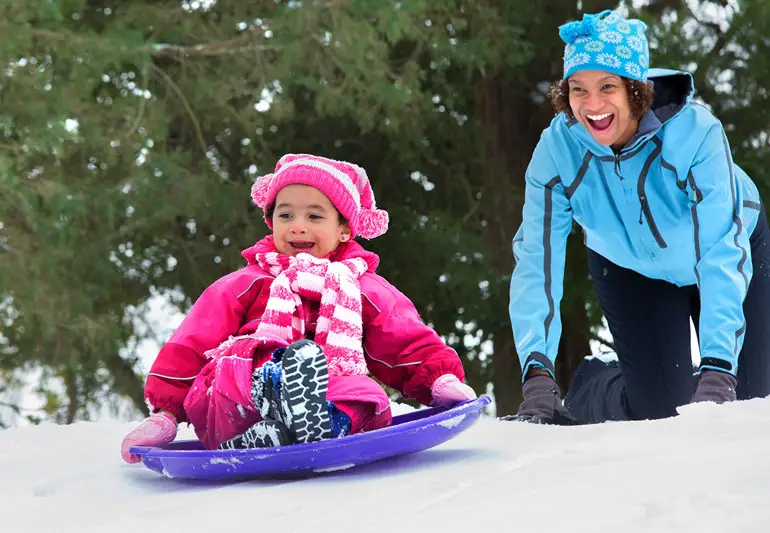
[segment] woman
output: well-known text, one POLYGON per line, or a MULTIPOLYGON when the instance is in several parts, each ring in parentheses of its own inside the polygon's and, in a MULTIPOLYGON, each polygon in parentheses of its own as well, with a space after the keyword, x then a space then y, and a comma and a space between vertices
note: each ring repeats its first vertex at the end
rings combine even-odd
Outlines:
POLYGON ((698 401, 722 402, 770 395, 770 366, 765 354, 770 344, 770 254, 766 215, 755 184, 733 161, 721 122, 706 108, 691 101, 694 90, 689 73, 648 69, 649 55, 645 23, 608 10, 562 26, 559 33, 565 44, 563 79, 552 84, 551 97, 558 114, 543 133, 527 171, 523 222, 513 241, 516 264, 511 283, 510 316, 522 368, 524 400, 513 420, 561 424, 662 418, 675 415, 677 406, 698 401), (575 220, 583 230, 588 251, 589 270, 615 344, 618 362, 588 358, 577 368, 563 405, 553 376, 561 329, 559 305, 562 296, 566 241, 575 220), (690 358, 690 317, 698 328, 701 362, 694 374, 690 358))

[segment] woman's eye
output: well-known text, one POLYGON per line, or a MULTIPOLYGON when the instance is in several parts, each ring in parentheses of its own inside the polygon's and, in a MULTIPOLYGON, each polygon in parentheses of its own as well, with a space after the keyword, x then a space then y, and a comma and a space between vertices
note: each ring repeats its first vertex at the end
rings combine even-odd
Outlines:
POLYGON ((610 83, 606 84, 601 88, 604 90, 609 90, 615 88, 615 85, 613 84, 608 84, 610 83))
POLYGON ((583 89, 579 87, 573 87, 569 90, 574 93, 578 93, 583 92, 583 89))

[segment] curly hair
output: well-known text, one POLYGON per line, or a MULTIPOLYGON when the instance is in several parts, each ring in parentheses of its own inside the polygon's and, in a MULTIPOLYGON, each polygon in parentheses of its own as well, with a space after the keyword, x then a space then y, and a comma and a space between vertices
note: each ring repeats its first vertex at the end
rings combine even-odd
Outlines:
MULTIPOLYGON (((632 118, 639 120, 651 107, 653 101, 654 91, 651 81, 643 82, 626 78, 620 78, 624 81, 629 97, 629 102, 632 118)), ((575 119, 569 101, 569 89, 568 80, 564 79, 553 81, 548 92, 548 97, 551 101, 556 113, 564 111, 568 118, 575 119)))

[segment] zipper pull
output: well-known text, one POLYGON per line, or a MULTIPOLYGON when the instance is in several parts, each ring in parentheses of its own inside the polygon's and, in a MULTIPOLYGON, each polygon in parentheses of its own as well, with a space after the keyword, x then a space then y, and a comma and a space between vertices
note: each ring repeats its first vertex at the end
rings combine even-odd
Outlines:
POLYGON ((640 201, 641 199, 640 213, 638 222, 640 225, 643 224, 643 215, 644 207, 646 203, 646 198, 645 196, 641 196, 640 201))
POLYGON ((614 170, 617 176, 622 180, 624 179, 620 172, 620 154, 618 153, 619 154, 615 154, 615 161, 614 170))

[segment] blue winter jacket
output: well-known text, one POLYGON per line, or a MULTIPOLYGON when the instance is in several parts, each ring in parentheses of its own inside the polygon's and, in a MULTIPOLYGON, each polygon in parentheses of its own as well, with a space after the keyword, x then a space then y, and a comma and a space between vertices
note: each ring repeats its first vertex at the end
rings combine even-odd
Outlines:
POLYGON ((566 241, 575 220, 583 230, 587 247, 614 263, 648 277, 684 286, 697 284, 701 300, 700 345, 703 367, 736 373, 745 326, 742 304, 753 272, 748 239, 757 222, 760 204, 757 188, 744 171, 734 164, 721 122, 705 107, 691 101, 694 90, 690 73, 651 68, 649 76, 655 87, 654 107, 640 120, 638 132, 616 156, 610 147, 597 144, 583 126, 560 112, 542 134, 527 170, 523 221, 513 240, 515 265, 510 288, 510 314, 516 346, 525 375, 530 366, 550 366, 556 359, 562 329, 559 308, 563 292, 566 241))

